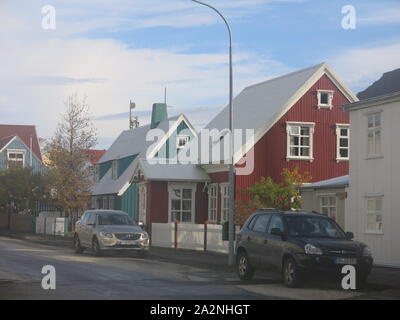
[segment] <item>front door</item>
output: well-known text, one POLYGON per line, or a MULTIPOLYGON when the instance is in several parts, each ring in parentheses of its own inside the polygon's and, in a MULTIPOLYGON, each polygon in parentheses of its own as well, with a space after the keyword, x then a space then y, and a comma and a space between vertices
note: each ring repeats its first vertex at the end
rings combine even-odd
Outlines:
POLYGON ((143 222, 145 225, 146 223, 146 218, 147 198, 147 187, 145 183, 140 183, 138 187, 139 189, 138 196, 139 194, 138 205, 138 222, 143 222))

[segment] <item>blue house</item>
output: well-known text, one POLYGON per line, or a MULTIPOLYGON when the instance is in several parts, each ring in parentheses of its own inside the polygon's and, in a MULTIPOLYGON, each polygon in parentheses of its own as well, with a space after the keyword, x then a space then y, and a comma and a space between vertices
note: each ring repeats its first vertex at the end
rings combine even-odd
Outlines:
POLYGON ((39 145, 36 132, 35 126, 27 125, 0 125, 0 170, 5 170, 11 166, 24 167, 31 167, 34 172, 42 172, 44 169, 39 145))
MULTIPOLYGON (((163 222, 163 219, 150 219, 162 214, 167 220, 168 212, 167 204, 158 210, 156 205, 161 203, 160 198, 168 197, 168 184, 172 181, 179 181, 183 184, 196 181, 203 182, 208 181, 208 175, 195 165, 167 164, 149 164, 149 160, 155 159, 167 162, 175 158, 185 145, 197 135, 195 130, 183 114, 168 118, 166 104, 156 102, 153 106, 150 124, 124 131, 120 135, 98 162, 96 170, 96 182, 92 189, 92 209, 117 209, 127 212, 135 221, 143 221, 147 226, 154 222, 163 222)), ((189 205, 189 199, 184 203, 189 205)))

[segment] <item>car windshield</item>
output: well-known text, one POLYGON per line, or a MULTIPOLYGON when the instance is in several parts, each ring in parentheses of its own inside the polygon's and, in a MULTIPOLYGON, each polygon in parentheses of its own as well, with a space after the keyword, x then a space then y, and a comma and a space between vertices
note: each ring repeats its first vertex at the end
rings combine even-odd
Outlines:
POLYGON ((129 217, 129 216, 121 214, 101 214, 99 215, 98 216, 98 224, 101 225, 135 225, 135 224, 129 217))
POLYGON ((341 228, 332 220, 326 218, 320 217, 299 216, 297 217, 285 217, 285 219, 289 235, 296 237, 307 237, 330 238, 345 238, 345 234, 341 228))

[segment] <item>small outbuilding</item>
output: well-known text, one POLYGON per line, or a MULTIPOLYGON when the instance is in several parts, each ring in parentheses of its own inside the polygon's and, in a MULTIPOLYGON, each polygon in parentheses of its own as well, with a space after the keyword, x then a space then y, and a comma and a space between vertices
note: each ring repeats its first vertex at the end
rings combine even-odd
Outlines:
POLYGON ((349 183, 349 175, 342 176, 305 185, 300 188, 302 203, 302 210, 312 212, 317 212, 328 216, 335 220, 342 228, 345 228, 345 200, 347 197, 346 188, 349 183))

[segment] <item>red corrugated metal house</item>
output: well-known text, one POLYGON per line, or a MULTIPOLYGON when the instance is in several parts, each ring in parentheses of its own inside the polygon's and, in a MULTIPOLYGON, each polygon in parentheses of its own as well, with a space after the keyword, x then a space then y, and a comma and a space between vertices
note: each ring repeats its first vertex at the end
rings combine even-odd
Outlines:
MULTIPOLYGON (((280 182, 282 169, 299 167, 302 172, 309 171, 314 182, 348 174, 349 168, 349 115, 340 106, 351 101, 357 101, 357 98, 336 75, 326 63, 315 66, 247 87, 234 100, 234 130, 254 129, 254 135, 249 139, 244 138, 242 143, 235 143, 234 158, 236 169, 235 179, 236 199, 244 196, 237 191, 252 185, 263 177, 271 177, 276 182, 280 182), (249 170, 239 169, 247 165, 249 170)), ((228 176, 228 165, 216 162, 212 163, 202 161, 202 167, 208 174, 211 180, 208 185, 208 213, 198 212, 202 219, 218 223, 226 220, 228 209, 228 192, 227 188, 228 176)), ((228 107, 224 108, 205 128, 222 132, 228 125, 228 107)), ((224 139, 222 133, 220 139, 224 139)))

